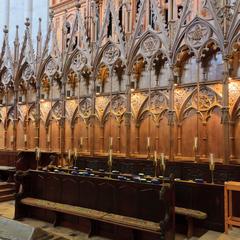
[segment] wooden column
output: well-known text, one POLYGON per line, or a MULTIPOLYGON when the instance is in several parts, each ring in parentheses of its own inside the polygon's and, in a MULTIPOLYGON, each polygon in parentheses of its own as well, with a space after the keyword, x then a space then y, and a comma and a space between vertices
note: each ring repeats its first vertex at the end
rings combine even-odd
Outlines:
POLYGON ((126 140, 125 138, 126 146, 126 157, 130 157, 131 153, 131 85, 130 87, 131 81, 131 73, 128 73, 128 85, 126 86, 127 96, 127 109, 124 116, 125 116, 125 120, 126 134, 126 140))
POLYGON ((14 94, 14 113, 13 128, 13 150, 16 151, 17 145, 17 131, 18 115, 18 90, 16 86, 15 85, 14 94))
POLYGON ((170 70, 169 87, 169 105, 168 116, 169 134, 169 160, 173 160, 174 158, 174 113, 175 115, 174 106, 174 80, 173 69, 173 65, 171 65, 169 69, 170 70))
POLYGON ((118 122, 117 125, 118 130, 117 143, 117 153, 120 153, 121 149, 121 122, 118 122))
POLYGON ((202 136, 203 144, 203 153, 202 157, 205 158, 207 157, 208 153, 208 139, 207 126, 207 122, 206 120, 202 122, 203 126, 203 138, 202 136))
POLYGON ((234 121, 230 121, 230 126, 229 124, 230 130, 230 159, 234 159, 235 157, 235 123, 234 121))
POLYGON ((104 123, 101 123, 100 127, 101 131, 100 143, 101 147, 100 148, 100 152, 102 152, 103 154, 104 150, 104 123))
POLYGON ((140 124, 138 123, 137 122, 135 126, 136 130, 136 153, 139 154, 140 150, 140 124))
POLYGON ((74 135, 74 128, 75 124, 74 126, 71 126, 71 145, 70 149, 74 150, 73 149, 75 148, 74 141, 75 140, 74 135))
POLYGON ((87 132, 86 139, 86 152, 89 152, 90 151, 89 146, 89 123, 86 123, 86 134, 87 132))
POLYGON ((156 133, 155 140, 155 149, 159 154, 159 133, 160 129, 159 131, 160 127, 160 123, 157 123, 156 126, 157 130, 156 128, 156 132, 155 135, 156 133))
POLYGON ((177 126, 177 155, 180 156, 182 155, 182 123, 178 123, 177 126))
POLYGON ((222 86, 223 91, 222 106, 222 115, 221 122, 223 125, 223 144, 224 142, 223 151, 224 156, 223 160, 226 165, 229 161, 229 159, 230 153, 229 155, 230 150, 229 125, 230 116, 229 118, 229 91, 228 80, 229 76, 228 67, 228 62, 229 58, 230 57, 226 56, 224 58, 224 76, 222 86))

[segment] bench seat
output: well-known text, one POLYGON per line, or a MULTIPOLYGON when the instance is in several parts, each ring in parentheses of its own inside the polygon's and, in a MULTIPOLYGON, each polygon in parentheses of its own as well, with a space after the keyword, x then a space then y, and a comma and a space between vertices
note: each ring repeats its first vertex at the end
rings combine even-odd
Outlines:
POLYGON ((46 200, 34 198, 27 197, 22 199, 21 202, 22 204, 34 207, 42 208, 48 210, 56 212, 68 214, 77 216, 93 220, 105 222, 128 228, 139 230, 155 233, 160 233, 160 227, 159 223, 141 219, 105 212, 92 209, 75 206, 67 204, 58 203, 46 200))
POLYGON ((175 207, 175 214, 177 214, 185 216, 187 220, 188 225, 187 236, 188 239, 192 237, 193 233, 193 218, 200 220, 203 220, 207 218, 207 214, 201 211, 192 209, 177 207, 175 207))
POLYGON ((197 219, 203 220, 207 218, 207 214, 201 211, 190 209, 178 207, 175 207, 175 213, 181 215, 183 215, 187 217, 191 217, 197 219))

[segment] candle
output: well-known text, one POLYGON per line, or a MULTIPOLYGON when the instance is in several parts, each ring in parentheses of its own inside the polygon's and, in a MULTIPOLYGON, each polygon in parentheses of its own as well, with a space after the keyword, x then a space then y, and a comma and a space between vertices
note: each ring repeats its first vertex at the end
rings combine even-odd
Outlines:
POLYGON ((77 157, 77 148, 74 148, 74 155, 76 159, 77 157))
POLYGON ((11 143, 13 143, 13 137, 12 135, 10 139, 11 143))
POLYGON ((214 165, 214 162, 213 155, 214 154, 210 153, 210 164, 213 165, 214 165))
POLYGON ((161 162, 162 166, 165 166, 165 161, 164 160, 165 156, 164 158, 164 153, 161 153, 161 162))
POLYGON ((68 158, 70 161, 71 157, 71 150, 69 148, 68 153, 68 158))
POLYGON ((112 147, 113 142, 113 138, 111 136, 110 138, 110 147, 112 147))
POLYGON ((109 164, 111 167, 112 163, 112 149, 110 149, 109 154, 109 164))
POLYGON ((50 135, 48 133, 47 138, 47 142, 50 142, 50 135))
POLYGON ((154 160, 156 164, 157 162, 157 151, 154 151, 154 160))
POLYGON ((195 137, 194 140, 194 149, 197 149, 198 143, 198 137, 195 137))
POLYGON ((24 142, 27 142, 27 136, 28 135, 24 134, 24 142))
POLYGON ((81 137, 80 140, 80 146, 84 145, 83 144, 83 137, 81 137))
POLYGON ((40 150, 37 146, 37 160, 41 159, 40 158, 40 150))
POLYGON ((147 137, 147 146, 149 149, 150 145, 150 137, 147 137))

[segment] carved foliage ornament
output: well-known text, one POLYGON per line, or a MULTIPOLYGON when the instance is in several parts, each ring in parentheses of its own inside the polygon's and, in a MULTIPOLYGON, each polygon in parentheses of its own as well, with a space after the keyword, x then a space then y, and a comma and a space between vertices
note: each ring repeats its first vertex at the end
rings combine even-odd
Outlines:
POLYGON ((71 68, 75 71, 77 72, 81 70, 87 63, 87 59, 85 55, 80 52, 79 52, 73 57, 72 61, 71 68))
POLYGON ((126 102, 124 98, 120 96, 117 97, 112 100, 112 110, 113 114, 117 116, 121 116, 125 113, 126 109, 126 102))
POLYGON ((158 37, 154 35, 150 35, 148 36, 143 40, 141 44, 140 49, 142 53, 145 57, 151 57, 157 52, 160 47, 160 41, 158 37))
POLYGON ((52 76, 57 72, 58 68, 57 64, 56 63, 52 58, 47 64, 46 67, 46 73, 48 76, 52 76))
POLYGON ((33 74, 33 71, 31 66, 29 65, 27 65, 23 71, 23 72, 22 76, 23 80, 28 81, 30 80, 33 74))
POLYGON ((191 47, 196 49, 200 47, 210 38, 211 34, 211 30, 209 27, 202 23, 198 23, 192 26, 191 26, 186 35, 186 40, 187 42, 191 47))
POLYGON ((3 84, 6 85, 12 80, 12 76, 9 70, 7 70, 2 74, 2 78, 1 79, 3 84))
POLYGON ((119 57, 120 56, 120 52, 117 46, 113 44, 109 44, 106 48, 103 54, 103 59, 106 64, 110 65, 114 64, 119 57))
POLYGON ((87 100, 82 101, 79 106, 79 109, 80 115, 84 117, 85 118, 89 118, 91 114, 92 104, 90 99, 85 99, 87 100))
POLYGON ((159 93, 155 94, 155 95, 151 97, 150 102, 150 112, 157 115, 157 114, 161 114, 163 110, 164 111, 167 107, 167 100, 165 96, 159 93))

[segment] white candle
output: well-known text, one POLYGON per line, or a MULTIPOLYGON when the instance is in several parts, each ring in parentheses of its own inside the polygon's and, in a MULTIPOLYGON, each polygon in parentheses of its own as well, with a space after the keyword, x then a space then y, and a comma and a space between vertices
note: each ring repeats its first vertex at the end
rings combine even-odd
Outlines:
POLYGON ((11 143, 13 143, 13 137, 12 135, 10 139, 11 143))
POLYGON ((74 148, 74 155, 76 159, 77 157, 77 148, 74 148))
POLYGON ((154 160, 156 164, 157 161, 157 151, 154 151, 154 160))
POLYGON ((47 142, 50 142, 50 136, 48 132, 47 138, 47 142))
POLYGON ((112 147, 113 142, 113 138, 111 136, 110 138, 110 147, 112 147))
POLYGON ((27 136, 28 135, 24 134, 24 142, 27 142, 27 136))
POLYGON ((164 154, 165 153, 161 153, 161 162, 162 166, 165 166, 165 162, 164 157, 165 159, 164 154))
POLYGON ((37 158, 39 161, 40 157, 40 150, 41 149, 37 148, 37 158))
POLYGON ((70 161, 71 157, 71 150, 69 148, 68 153, 68 158, 70 161))
POLYGON ((194 140, 194 149, 197 149, 198 143, 198 137, 195 137, 194 140))
POLYGON ((149 149, 150 145, 150 137, 147 137, 147 146, 149 149))
POLYGON ((210 153, 210 164, 213 165, 214 165, 214 160, 213 155, 214 154, 210 153))
POLYGON ((80 146, 84 145, 83 144, 83 137, 81 137, 80 140, 80 146))
POLYGON ((112 149, 110 149, 109 154, 109 164, 112 165, 112 149))

